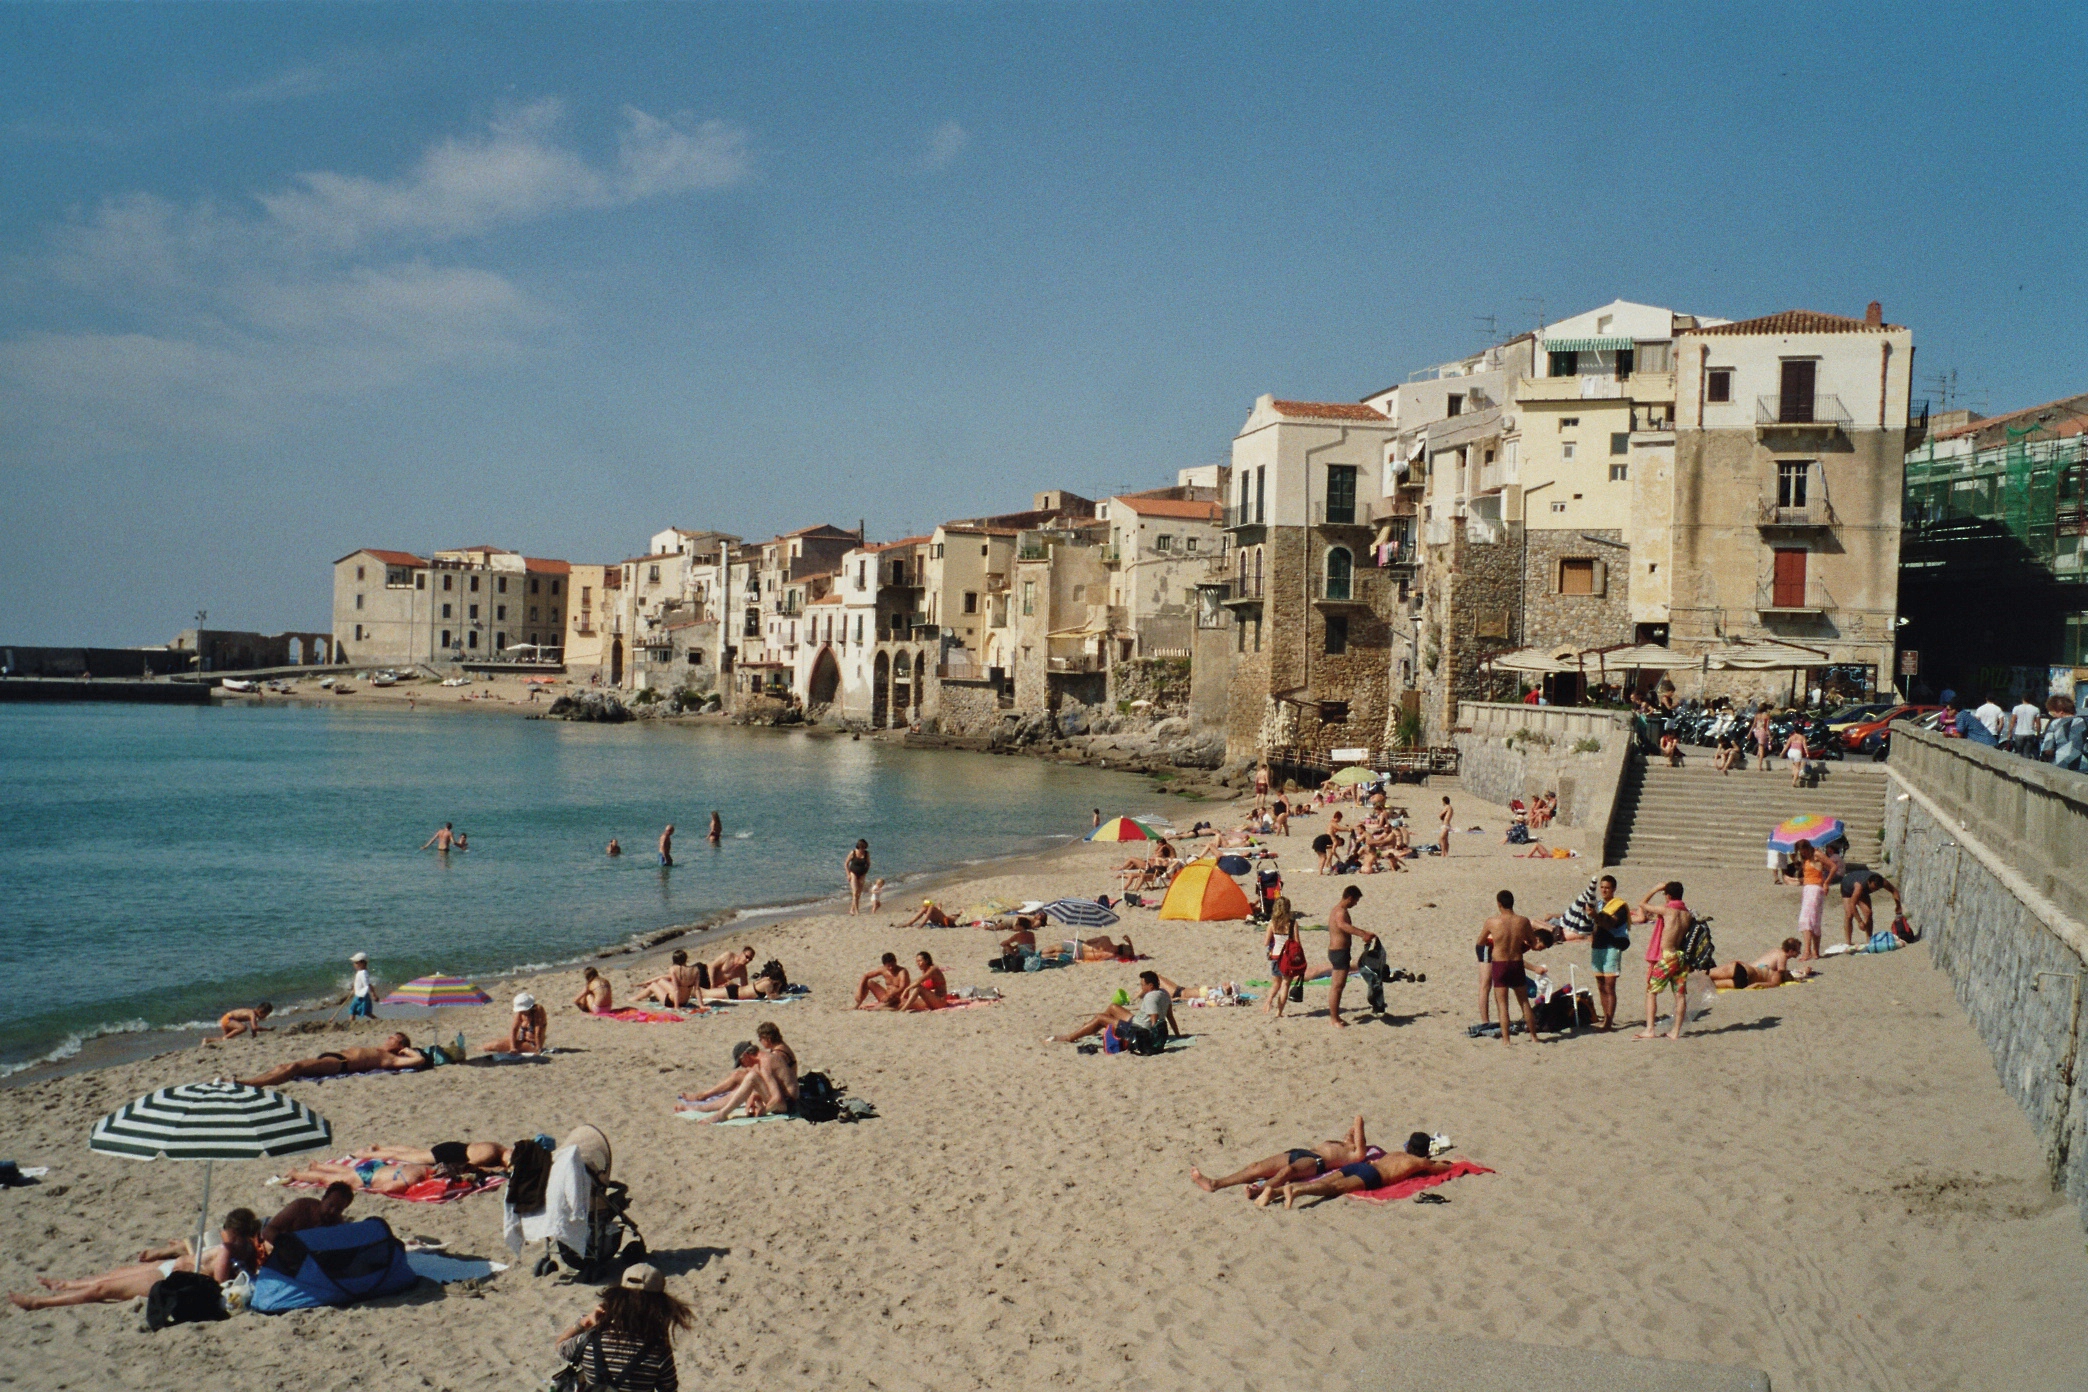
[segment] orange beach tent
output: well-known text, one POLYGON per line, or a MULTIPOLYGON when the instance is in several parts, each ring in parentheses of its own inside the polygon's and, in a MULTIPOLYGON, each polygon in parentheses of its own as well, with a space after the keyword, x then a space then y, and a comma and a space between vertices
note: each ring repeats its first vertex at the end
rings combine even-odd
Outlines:
POLYGON ((1191 921, 1243 920, 1251 917, 1252 909, 1247 896, 1232 878, 1219 869, 1214 859, 1206 858, 1189 863, 1178 872, 1167 892, 1158 918, 1191 921))

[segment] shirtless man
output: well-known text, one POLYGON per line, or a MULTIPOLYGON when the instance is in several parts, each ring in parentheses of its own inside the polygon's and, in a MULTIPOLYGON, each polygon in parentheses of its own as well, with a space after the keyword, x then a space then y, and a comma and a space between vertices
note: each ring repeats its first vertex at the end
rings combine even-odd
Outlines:
POLYGON ((957 926, 956 920, 932 900, 924 900, 921 909, 910 919, 893 927, 908 928, 925 926, 934 927, 952 927, 957 926))
POLYGON ((1669 989, 1675 993, 1674 1022, 1668 1038, 1679 1041, 1687 1009, 1687 981, 1690 973, 1680 951, 1683 939, 1694 919, 1684 900, 1684 886, 1678 881, 1670 881, 1648 892, 1640 905, 1653 940, 1648 946, 1647 1021, 1645 1029, 1632 1037, 1640 1040, 1656 1038, 1658 994, 1669 989), (1664 894, 1665 902, 1656 908, 1650 902, 1654 894, 1664 894))
POLYGON ((1893 897, 1896 918, 1904 915, 1904 906, 1896 886, 1882 875, 1872 872, 1858 879, 1852 874, 1844 877, 1844 945, 1853 945, 1853 939, 1859 933, 1867 941, 1874 931, 1874 911, 1871 895, 1881 888, 1893 897))
POLYGON ((256 1036, 268 1028, 261 1023, 272 1014, 272 1004, 265 1001, 252 1008, 237 1008, 227 1012, 220 1018, 221 1040, 228 1040, 249 1033, 256 1036))
POLYGON ((541 1054, 544 1049, 548 1026, 548 1013, 529 993, 525 992, 514 997, 510 1031, 507 1036, 487 1042, 483 1047, 486 1053, 507 1054, 541 1054))
POLYGON ((736 1071, 739 1080, 728 1090, 698 1098, 683 1098, 707 1122, 725 1121, 743 1105, 751 1117, 785 1112, 795 1105, 798 1096, 797 1059, 773 1023, 764 1022, 756 1031, 757 1047, 750 1058, 742 1054, 743 1066, 736 1071))
POLYGON ((1219 1179, 1208 1178, 1195 1166, 1190 1171, 1191 1182, 1206 1193, 1242 1185, 1251 1186, 1248 1197, 1254 1199, 1265 1185, 1308 1181, 1319 1177, 1331 1168, 1366 1159, 1367 1149, 1364 1118, 1357 1115, 1346 1138, 1326 1140, 1311 1148, 1292 1148, 1283 1154, 1269 1157, 1219 1179))
POLYGON ((279 1065, 251 1078, 235 1080, 246 1086, 271 1087, 287 1081, 378 1071, 413 1071, 427 1066, 426 1055, 410 1046, 410 1039, 403 1033, 395 1033, 376 1047, 353 1047, 279 1065))
POLYGON ((1491 989, 1500 1020, 1500 1032, 1504 1047, 1512 1043, 1510 1000, 1520 1001, 1527 1032, 1534 1043, 1537 1037, 1533 1011, 1527 990, 1528 979, 1523 960, 1526 953, 1535 943, 1535 931, 1529 919, 1514 912, 1514 896, 1506 889, 1497 893, 1497 913, 1485 921, 1480 941, 1491 944, 1489 971, 1491 989))
POLYGON ((622 851, 619 840, 612 837, 606 846, 606 855, 613 858, 622 856, 622 851))
POLYGON ((1439 815, 1440 830, 1438 840, 1439 853, 1446 857, 1449 852, 1454 810, 1449 796, 1445 795, 1442 800, 1442 809, 1439 815))
POLYGON ((899 997, 910 983, 910 974, 898 964, 895 954, 887 952, 882 955, 879 966, 864 974, 860 980, 855 997, 854 1008, 896 1009, 899 997))
POLYGON ((265 1251, 270 1250, 285 1235, 341 1223, 355 1196, 355 1189, 348 1182, 330 1182, 319 1199, 306 1196, 292 1199, 263 1226, 258 1238, 259 1246, 265 1251))
POLYGON ((1374 943, 1379 939, 1377 935, 1354 924, 1350 913, 1362 896, 1361 888, 1351 885, 1344 889, 1338 903, 1329 914, 1328 927, 1329 933, 1328 956, 1332 975, 1329 993, 1329 1015, 1332 1026, 1344 1028, 1348 1025, 1341 1017, 1341 997, 1352 963, 1351 937, 1360 936, 1374 943))
POLYGON ((898 994, 894 1008, 904 1011, 928 1011, 942 1008, 948 1001, 946 979, 941 968, 935 965, 930 954, 924 951, 916 953, 916 962, 921 975, 898 994))
POLYGON ((605 1013, 613 1009, 613 994, 611 983, 591 966, 585 968, 583 973, 584 983, 580 992, 574 999, 573 1004, 583 1012, 593 1014, 605 1013))
POLYGON ((1798 957, 1803 947, 1798 938, 1786 938, 1779 948, 1765 954, 1750 966, 1737 961, 1713 967, 1708 974, 1714 985, 1738 990, 1757 985, 1775 985, 1802 980, 1811 974, 1811 965, 1798 957))
POLYGON ((422 846, 423 850, 433 847, 441 852, 447 852, 452 849, 455 839, 452 823, 447 822, 422 846))
MULTIPOLYGON (((32 1295, 11 1292, 9 1299, 18 1308, 29 1310, 97 1303, 118 1303, 147 1297, 153 1285, 178 1271, 197 1271, 200 1267, 190 1243, 185 1240, 139 1253, 138 1264, 122 1266, 93 1277, 69 1279, 37 1278, 45 1293, 32 1295)), ((252 1211, 241 1207, 227 1213, 219 1244, 204 1251, 200 1265, 201 1273, 222 1284, 242 1270, 250 1274, 259 1268, 260 1257, 256 1244, 262 1224, 252 1211)))
POLYGON ((672 844, 675 828, 673 824, 667 824, 660 836, 658 844, 658 864, 663 867, 670 867, 674 864, 672 852, 672 844))
POLYGON ((1270 1184, 1255 1202, 1265 1208, 1280 1189, 1286 1210, 1292 1207, 1297 1199, 1331 1197, 1359 1190, 1383 1188, 1415 1176, 1441 1174, 1453 1168, 1451 1163, 1429 1159, 1430 1139, 1426 1133, 1416 1132, 1411 1135, 1401 1155, 1389 1156, 1374 1162, 1360 1160, 1343 1164, 1334 1174, 1305 1183, 1270 1184))
POLYGON ((693 998, 701 1009, 699 991, 707 983, 707 973, 702 965, 689 965, 687 950, 677 949, 672 954, 670 967, 660 976, 642 985, 634 997, 635 1001, 652 1001, 678 1008, 688 1005, 693 998))

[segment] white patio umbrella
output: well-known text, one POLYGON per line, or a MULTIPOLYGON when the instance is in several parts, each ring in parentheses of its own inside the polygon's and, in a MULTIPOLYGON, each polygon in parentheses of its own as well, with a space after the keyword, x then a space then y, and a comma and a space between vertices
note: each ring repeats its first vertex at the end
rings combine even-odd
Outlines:
POLYGON ((331 1125, 301 1103, 273 1091, 219 1079, 164 1088, 133 1101, 96 1122, 88 1141, 92 1151, 138 1159, 202 1160, 205 1164, 203 1195, 196 1250, 200 1259, 207 1233, 212 1163, 219 1159, 236 1160, 264 1158, 311 1150, 331 1144, 331 1125))
POLYGON ((1548 651, 1532 648, 1492 655, 1482 660, 1482 666, 1498 671, 1509 671, 1533 674, 1555 674, 1578 669, 1572 660, 1573 650, 1569 648, 1548 651))

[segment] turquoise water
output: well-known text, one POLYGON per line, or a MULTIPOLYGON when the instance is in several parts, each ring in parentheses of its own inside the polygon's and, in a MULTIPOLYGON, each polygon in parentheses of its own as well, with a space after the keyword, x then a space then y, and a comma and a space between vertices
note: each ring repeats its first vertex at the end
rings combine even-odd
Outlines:
POLYGON ((742 908, 802 902, 843 888, 842 858, 859 835, 871 840, 875 874, 889 878, 1037 847, 1086 831, 1092 807, 1129 812, 1148 786, 1134 777, 1015 759, 729 727, 593 726, 475 714, 417 714, 301 707, 190 708, 96 705, 0 705, 0 1067, 47 1054, 92 1033, 197 1021, 263 997, 282 1004, 344 989, 350 952, 367 951, 381 986, 435 971, 482 973, 559 960, 643 932, 742 908), (417 848, 446 820, 469 834, 470 850, 445 856, 417 848), (653 848, 664 823, 677 823, 675 866, 659 868, 653 848), (727 837, 717 850, 703 841, 710 810, 721 812, 727 837), (602 853, 613 835, 627 852, 615 860, 602 853))

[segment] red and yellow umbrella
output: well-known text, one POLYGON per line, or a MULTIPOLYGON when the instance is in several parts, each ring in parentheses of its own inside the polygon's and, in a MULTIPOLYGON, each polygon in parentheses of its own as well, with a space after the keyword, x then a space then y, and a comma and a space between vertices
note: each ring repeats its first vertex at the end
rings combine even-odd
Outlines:
POLYGON ((1106 821, 1092 831, 1085 840, 1102 842, 1157 841, 1163 838, 1159 832, 1132 818, 1119 816, 1106 821))
POLYGON ((1252 907, 1246 895, 1235 881, 1221 870, 1214 859, 1204 858, 1190 863, 1178 872, 1168 890, 1159 913, 1161 919, 1197 921, 1239 920, 1251 917, 1252 907))

